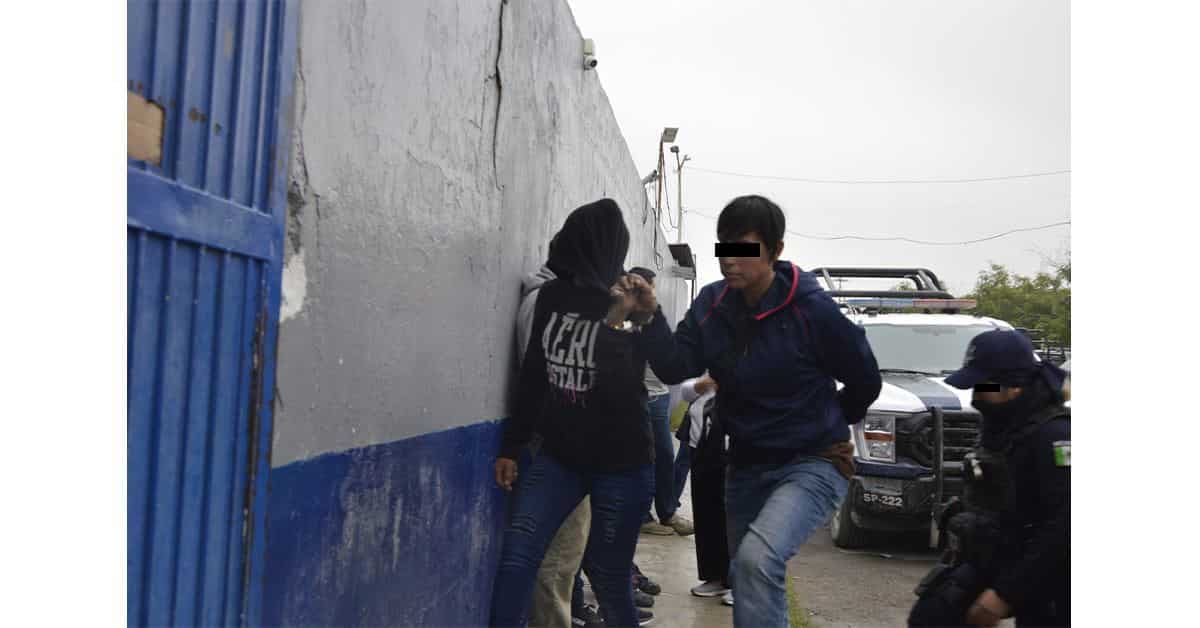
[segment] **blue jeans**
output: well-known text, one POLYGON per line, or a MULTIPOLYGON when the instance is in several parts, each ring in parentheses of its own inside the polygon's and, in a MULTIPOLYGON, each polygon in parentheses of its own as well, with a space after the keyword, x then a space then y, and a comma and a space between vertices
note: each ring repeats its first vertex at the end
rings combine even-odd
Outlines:
POLYGON ((847 491, 848 482, 829 461, 817 458, 803 458, 798 461, 779 466, 729 467, 726 478, 726 504, 731 553, 730 576, 736 602, 733 612, 734 626, 744 628, 788 626, 788 606, 786 592, 786 563, 820 526, 824 525, 847 491))
POLYGON ((561 524, 586 494, 591 497, 592 519, 585 555, 586 570, 608 626, 638 626, 630 582, 630 572, 642 515, 649 506, 648 488, 652 472, 650 465, 619 473, 580 472, 566 468, 548 455, 539 455, 520 473, 510 521, 504 532, 502 550, 492 595, 490 626, 496 627, 525 626, 537 571, 549 544, 561 524))
MULTIPOLYGON (((676 491, 675 482, 673 435, 670 429, 670 394, 649 397, 647 409, 650 418, 655 450, 654 475, 650 483, 651 491, 654 497, 654 505, 659 520, 664 523, 671 518, 679 506, 680 492, 676 491)), ((649 521, 648 515, 644 520, 649 521)))

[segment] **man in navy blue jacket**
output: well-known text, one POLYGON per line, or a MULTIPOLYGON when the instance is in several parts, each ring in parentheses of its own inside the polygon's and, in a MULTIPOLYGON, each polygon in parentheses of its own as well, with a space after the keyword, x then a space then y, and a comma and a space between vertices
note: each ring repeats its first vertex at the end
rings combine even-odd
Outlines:
POLYGON ((878 367, 863 330, 850 321, 812 275, 781 259, 786 218, 778 206, 762 196, 742 196, 730 202, 719 216, 717 253, 724 279, 704 287, 672 335, 650 286, 636 277, 625 278, 623 288, 638 293, 638 317, 653 370, 670 385, 708 371, 719 385, 716 401, 717 416, 730 438, 730 465, 726 482, 735 626, 787 626, 786 563, 828 518, 846 492, 854 466, 848 426, 861 420, 882 387, 878 367))

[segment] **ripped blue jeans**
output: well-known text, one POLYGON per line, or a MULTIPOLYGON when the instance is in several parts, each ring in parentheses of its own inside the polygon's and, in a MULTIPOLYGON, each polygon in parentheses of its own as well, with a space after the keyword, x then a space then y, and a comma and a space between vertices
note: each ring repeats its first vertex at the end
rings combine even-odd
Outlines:
POLYGON ((543 454, 535 457, 528 467, 520 470, 510 522, 504 532, 502 550, 492 595, 490 626, 496 627, 526 626, 537 571, 550 542, 565 519, 586 495, 590 495, 592 515, 584 566, 608 626, 634 627, 638 625, 632 594, 630 571, 643 514, 649 509, 653 464, 618 473, 581 472, 564 467, 549 455, 543 454))
POLYGON ((816 529, 823 526, 847 492, 848 482, 830 461, 821 458, 807 457, 783 465, 767 466, 730 467, 726 473, 726 514, 731 553, 730 575, 735 601, 732 624, 738 628, 755 628, 769 626, 788 626, 788 603, 786 589, 786 564, 809 539, 816 529))

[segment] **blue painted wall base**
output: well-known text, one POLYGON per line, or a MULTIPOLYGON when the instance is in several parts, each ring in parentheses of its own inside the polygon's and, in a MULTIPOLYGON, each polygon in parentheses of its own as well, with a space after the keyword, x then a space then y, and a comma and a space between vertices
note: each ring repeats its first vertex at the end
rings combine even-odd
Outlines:
POLYGON ((492 467, 501 436, 501 421, 491 421, 405 440, 326 455, 271 470, 263 622, 267 626, 350 626, 377 625, 486 626, 491 592, 499 553, 506 495, 494 484, 492 467))

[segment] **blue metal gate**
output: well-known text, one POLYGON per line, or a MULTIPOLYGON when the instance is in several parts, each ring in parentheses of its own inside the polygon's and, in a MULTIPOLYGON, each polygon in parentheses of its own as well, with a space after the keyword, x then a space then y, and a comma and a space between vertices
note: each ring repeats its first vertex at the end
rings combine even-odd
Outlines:
POLYGON ((133 625, 241 625, 258 623, 264 544, 266 488, 272 429, 271 410, 284 226, 298 4, 293 0, 128 1, 127 40, 131 138, 127 180, 128 312, 128 477, 128 624, 133 625), (150 130, 138 143, 152 146, 153 158, 134 151, 134 127, 150 130), (134 122, 135 103, 158 116, 134 122))

